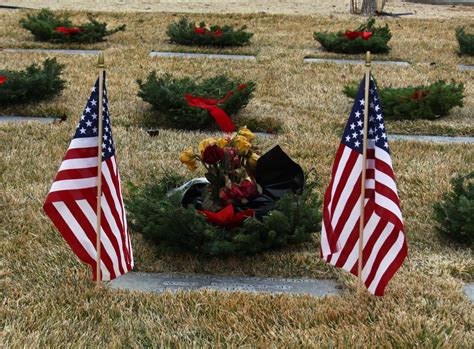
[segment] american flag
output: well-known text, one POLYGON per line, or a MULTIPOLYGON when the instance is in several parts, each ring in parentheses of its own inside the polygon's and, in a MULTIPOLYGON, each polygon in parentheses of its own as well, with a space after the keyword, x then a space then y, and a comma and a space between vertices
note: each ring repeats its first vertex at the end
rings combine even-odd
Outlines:
POLYGON ((362 264, 362 281, 372 294, 382 296, 387 284, 402 264, 407 254, 407 245, 403 229, 403 222, 390 154, 388 140, 380 100, 374 80, 370 78, 368 102, 364 98, 365 77, 361 83, 332 168, 332 177, 324 198, 322 231, 321 238, 321 255, 324 261, 358 276, 360 202, 363 158, 364 108, 366 102, 369 103, 366 170, 362 264))
MULTIPOLYGON (((96 275, 97 204, 98 141, 99 91, 99 80, 97 80, 78 124, 74 135, 44 204, 44 210, 79 259, 88 264, 92 267, 94 280, 98 279, 96 275)), ((103 95, 103 136, 101 141, 102 155, 101 240, 100 279, 104 281, 111 280, 133 269, 133 257, 130 239, 127 230, 127 222, 122 197, 120 178, 115 157, 115 147, 112 135, 106 90, 104 72, 103 95)))

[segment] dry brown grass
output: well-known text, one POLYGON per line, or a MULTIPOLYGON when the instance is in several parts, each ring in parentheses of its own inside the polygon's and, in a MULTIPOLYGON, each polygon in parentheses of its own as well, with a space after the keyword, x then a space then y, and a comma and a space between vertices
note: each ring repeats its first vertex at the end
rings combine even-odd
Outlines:
MULTIPOLYGON (((208 292, 150 295, 94 290, 87 267, 79 263, 42 211, 41 206, 66 148, 95 77, 95 57, 59 55, 59 61, 66 64, 67 90, 53 102, 1 111, 9 113, 29 113, 66 112, 71 118, 61 125, 13 124, 0 126, 1 217, 0 221, 3 301, 2 308, 3 345, 9 347, 101 346, 122 347, 171 346, 266 347, 371 346, 469 347, 474 340, 474 307, 462 294, 463 282, 474 280, 474 260, 471 250, 459 248, 439 239, 435 231, 431 206, 449 186, 449 178, 472 169, 474 161, 474 145, 444 145, 392 142, 392 156, 397 176, 409 247, 409 258, 391 283, 385 298, 360 297, 349 291, 341 297, 318 299, 307 297, 231 294, 208 292)), ((197 15, 192 18, 248 25, 255 34, 253 48, 259 51, 258 62, 243 62, 147 58, 149 49, 166 49, 164 29, 176 16, 169 14, 100 14, 99 18, 113 24, 128 23, 128 32, 113 35, 107 43, 94 46, 107 49, 108 88, 122 180, 141 184, 164 169, 177 169, 181 174, 188 175, 177 159, 178 152, 188 144, 195 144, 204 134, 166 130, 151 139, 140 127, 140 118, 150 108, 137 97, 136 78, 143 78, 152 69, 179 75, 200 74, 207 76, 222 72, 254 78, 258 84, 255 99, 243 113, 247 116, 275 116, 284 123, 285 133, 273 139, 259 140, 264 149, 278 142, 306 169, 315 168, 321 180, 320 192, 327 186, 333 158, 351 103, 340 93, 344 85, 362 77, 362 67, 302 64, 302 58, 318 47, 312 38, 312 31, 354 25, 350 18, 331 20, 322 17, 251 15, 197 15)), ((453 110, 450 116, 438 122, 388 123, 388 131, 440 132, 473 134, 474 88, 473 72, 459 72, 453 29, 460 24, 473 25, 467 19, 455 18, 441 21, 412 19, 389 21, 394 35, 393 56, 410 59, 414 64, 410 68, 374 67, 374 73, 382 86, 423 83, 442 78, 466 82, 466 107, 453 110)), ((132 233, 137 270, 156 271, 207 272, 221 274, 274 276, 334 277, 350 291, 354 288, 354 279, 347 274, 329 269, 318 260, 316 233, 314 244, 245 258, 207 259, 192 256, 160 255, 137 234, 132 233)), ((0 47, 39 46, 17 24, 24 12, 0 11, 0 47)), ((20 68, 45 58, 43 54, 0 53, 0 67, 20 68)), ((76 13, 77 20, 86 16, 82 13, 76 13)))

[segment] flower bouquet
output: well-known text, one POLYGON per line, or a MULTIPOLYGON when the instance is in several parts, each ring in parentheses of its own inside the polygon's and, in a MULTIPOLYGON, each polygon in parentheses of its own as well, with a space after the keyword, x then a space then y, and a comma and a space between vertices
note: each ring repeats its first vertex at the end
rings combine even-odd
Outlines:
POLYGON ((197 150, 190 146, 181 153, 180 160, 189 170, 194 171, 201 165, 205 171, 205 177, 193 179, 178 187, 180 179, 175 176, 167 176, 158 183, 151 184, 141 189, 132 187, 132 195, 127 205, 132 217, 132 227, 163 248, 195 252, 212 255, 249 254, 311 240, 312 234, 320 229, 320 197, 313 191, 315 183, 305 183, 305 178, 302 168, 287 156, 278 145, 262 155, 253 143, 255 135, 244 126, 234 134, 220 138, 206 138, 199 143, 197 150))

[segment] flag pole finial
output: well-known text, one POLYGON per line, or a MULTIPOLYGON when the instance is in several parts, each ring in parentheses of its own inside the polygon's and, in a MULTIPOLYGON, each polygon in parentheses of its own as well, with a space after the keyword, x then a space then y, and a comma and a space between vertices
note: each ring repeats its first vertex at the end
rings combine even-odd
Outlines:
POLYGON ((365 63, 366 67, 370 67, 371 65, 371 55, 370 51, 367 51, 366 54, 365 63))
POLYGON ((103 51, 100 51, 98 58, 98 68, 101 69, 105 68, 105 60, 103 51))

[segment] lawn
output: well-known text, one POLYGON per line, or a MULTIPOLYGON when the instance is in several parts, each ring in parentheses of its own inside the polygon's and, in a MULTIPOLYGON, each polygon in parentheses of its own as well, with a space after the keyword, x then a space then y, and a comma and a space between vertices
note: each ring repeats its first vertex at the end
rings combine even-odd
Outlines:
MULTIPOLYGON (((66 65, 64 76, 68 83, 63 95, 49 102, 3 109, 1 114, 67 114, 70 119, 58 125, 20 124, 0 124, 1 217, 0 221, 3 301, 2 313, 2 346, 13 347, 99 346, 130 347, 239 347, 370 347, 374 346, 469 347, 474 340, 474 307, 462 293, 464 282, 474 281, 474 261, 472 250, 456 246, 438 237, 431 207, 449 187, 449 179, 473 169, 474 145, 446 145, 406 142, 391 142, 391 150, 405 222, 409 256, 388 287, 385 298, 356 294, 354 277, 323 265, 319 258, 319 232, 315 232, 313 243, 251 257, 211 259, 200 256, 160 254, 136 232, 131 232, 137 271, 196 272, 230 275, 335 278, 347 291, 341 297, 322 298, 207 292, 149 295, 95 289, 90 279, 90 269, 79 262, 42 211, 42 205, 80 116, 96 74, 96 56, 58 55, 58 61, 66 65)), ((150 137, 142 128, 144 116, 150 114, 150 107, 137 96, 136 78, 145 78, 150 70, 180 76, 197 75, 205 77, 225 73, 257 80, 256 96, 243 112, 242 117, 272 116, 283 122, 283 133, 274 138, 259 139, 258 144, 264 150, 278 143, 306 170, 314 168, 320 181, 318 191, 323 192, 329 181, 331 166, 352 102, 341 94, 345 84, 362 78, 363 66, 303 63, 303 57, 315 53, 319 46, 312 38, 313 32, 354 27, 354 18, 342 15, 332 20, 327 17, 256 14, 240 15, 192 15, 195 20, 248 26, 255 34, 248 52, 258 52, 257 62, 148 57, 149 50, 166 50, 172 47, 166 40, 166 26, 181 15, 159 13, 102 13, 97 16, 111 25, 127 24, 127 31, 115 34, 105 43, 80 48, 106 48, 109 103, 125 196, 128 182, 140 185, 166 171, 175 170, 188 177, 192 176, 178 160, 179 152, 188 145, 197 143, 204 133, 162 130, 157 137, 150 137)), ((454 30, 459 24, 473 27, 474 22, 463 16, 456 18, 387 20, 393 33, 391 56, 412 62, 410 67, 375 66, 373 72, 381 86, 420 84, 440 79, 462 81, 465 85, 465 107, 453 109, 449 116, 434 122, 386 122, 388 133, 474 135, 474 72, 458 71, 457 64, 474 62, 458 56, 454 30)), ((17 23, 27 12, 0 10, 0 47, 53 47, 36 43, 17 23)), ((45 59, 44 53, 0 53, 0 67, 17 69, 45 59)), ((75 12, 72 19, 85 19, 85 13, 75 12)))

